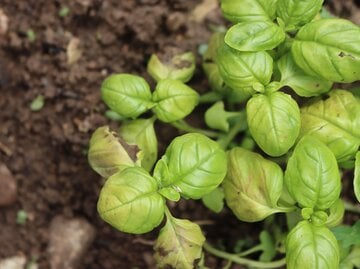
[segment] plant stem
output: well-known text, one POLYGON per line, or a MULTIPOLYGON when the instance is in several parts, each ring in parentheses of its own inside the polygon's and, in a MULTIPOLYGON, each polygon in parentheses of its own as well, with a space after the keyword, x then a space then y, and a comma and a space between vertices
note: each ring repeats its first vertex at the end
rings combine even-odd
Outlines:
POLYGON ((247 129, 246 117, 245 112, 241 112, 243 113, 238 113, 238 118, 235 124, 226 135, 226 136, 221 138, 217 141, 220 145, 222 149, 226 150, 228 146, 238 133, 247 129))
POLYGON ((210 92, 208 92, 200 96, 199 102, 200 104, 209 103, 214 103, 218 101, 222 100, 223 96, 219 93, 212 91, 210 92))
POLYGON ((283 266, 287 263, 286 262, 285 258, 276 261, 268 262, 261 262, 244 258, 238 256, 238 255, 225 252, 216 249, 206 242, 205 242, 203 246, 206 251, 218 257, 226 259, 235 263, 252 267, 263 268, 278 268, 283 266))
POLYGON ((243 252, 235 254, 239 257, 247 256, 248 255, 262 250, 262 245, 260 244, 258 245, 257 245, 243 252))
POLYGON ((196 128, 190 125, 184 121, 182 120, 178 120, 180 121, 171 122, 170 124, 174 127, 182 131, 200 133, 209 137, 214 138, 218 137, 219 134, 218 133, 213 131, 200 129, 201 128, 196 128))
POLYGON ((344 200, 344 204, 345 210, 350 212, 360 214, 360 207, 359 205, 355 205, 349 202, 345 201, 344 200))

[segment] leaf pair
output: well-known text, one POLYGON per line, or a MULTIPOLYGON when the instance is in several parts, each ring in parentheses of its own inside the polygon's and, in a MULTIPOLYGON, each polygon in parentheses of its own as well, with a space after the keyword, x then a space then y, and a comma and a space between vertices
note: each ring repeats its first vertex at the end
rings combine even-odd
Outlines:
POLYGON ((101 94, 104 101, 110 108, 121 116, 127 118, 136 118, 148 110, 151 109, 160 120, 166 122, 172 122, 181 119, 190 114, 198 103, 198 94, 192 89, 179 80, 167 79, 161 80, 157 85, 154 92, 151 93, 149 84, 142 78, 136 75, 124 74, 115 74, 106 78, 101 87, 101 94))
POLYGON ((221 183, 226 173, 227 165, 226 154, 217 143, 203 135, 191 133, 175 138, 167 149, 165 154, 155 167, 153 176, 132 161, 115 137, 111 137, 112 144, 107 143, 108 139, 107 126, 98 129, 93 136, 89 152, 90 164, 104 175, 109 177, 101 191, 98 203, 98 210, 102 218, 110 224, 123 232, 134 233, 146 233, 159 225, 163 217, 165 208, 165 197, 176 202, 182 196, 186 198, 198 199, 211 192, 221 183), (105 168, 97 169, 104 164, 103 159, 97 160, 96 157, 107 157, 105 168), (106 155, 100 155, 107 151, 106 155), (124 157, 117 154, 124 154, 124 157))

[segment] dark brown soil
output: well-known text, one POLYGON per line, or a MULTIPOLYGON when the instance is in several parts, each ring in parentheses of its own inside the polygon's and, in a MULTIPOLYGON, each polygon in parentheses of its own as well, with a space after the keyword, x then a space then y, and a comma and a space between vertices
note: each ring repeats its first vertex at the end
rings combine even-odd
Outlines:
MULTIPOLYGON (((59 214, 68 217, 83 217, 95 226, 98 235, 82 262, 81 267, 90 269, 141 268, 153 268, 152 247, 146 240, 155 240, 158 230, 143 236, 135 236, 117 232, 99 218, 96 209, 97 196, 103 180, 91 170, 87 162, 86 153, 90 135, 99 126, 111 123, 103 116, 106 108, 100 99, 99 88, 102 81, 107 75, 116 72, 136 73, 150 79, 145 73, 147 59, 153 53, 159 53, 173 47, 196 52, 199 45, 207 42, 211 26, 221 22, 218 10, 213 11, 205 18, 191 19, 191 14, 200 1, 184 0, 72 0, 51 0, 0 0, 0 7, 9 19, 9 28, 5 34, 0 36, 0 159, 11 171, 17 181, 19 190, 17 202, 9 207, 0 208, 0 259, 22 253, 29 259, 36 258, 40 269, 49 268, 49 260, 47 251, 50 221, 59 214), (76 62, 69 66, 67 56, 67 46, 73 38, 79 38, 82 54, 76 62), (39 112, 31 111, 30 104, 39 95, 45 96, 45 105, 39 112), (25 210, 29 218, 24 225, 15 223, 18 210, 25 210), (67 6, 71 12, 63 18, 58 15, 61 8, 67 6), (29 39, 29 29, 35 33, 35 40, 29 39)), ((242 226, 227 210, 219 216, 211 213, 198 202, 183 202, 174 209, 176 216, 198 221, 211 220, 219 226, 203 226, 213 240, 224 237, 225 245, 246 233, 250 236, 258 234, 255 225, 242 226)), ((333 11, 359 22, 359 1, 327 1, 333 11)), ((157 129, 162 150, 176 132, 158 125, 157 129)), ((201 91, 207 90, 200 68, 191 83, 201 91)), ((212 268, 220 268, 222 263, 214 258, 207 258, 207 264, 212 268)))

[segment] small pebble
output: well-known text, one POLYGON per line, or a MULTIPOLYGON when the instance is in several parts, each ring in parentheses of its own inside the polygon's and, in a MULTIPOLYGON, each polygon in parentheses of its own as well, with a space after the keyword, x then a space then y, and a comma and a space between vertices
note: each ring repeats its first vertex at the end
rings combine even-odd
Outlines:
POLYGON ((25 256, 21 255, 17 255, 19 256, 15 256, 7 258, 0 260, 0 269, 24 269, 26 261, 26 260, 25 256))
POLYGON ((8 206, 14 203, 17 199, 17 184, 15 179, 10 171, 5 164, 1 163, 0 164, 0 206, 8 206))
POLYGON ((68 219, 62 216, 57 216, 52 221, 50 227, 50 240, 48 250, 50 257, 50 261, 51 269, 76 269, 81 261, 88 248, 89 248, 95 237, 95 228, 89 223, 86 220, 79 218, 68 219))

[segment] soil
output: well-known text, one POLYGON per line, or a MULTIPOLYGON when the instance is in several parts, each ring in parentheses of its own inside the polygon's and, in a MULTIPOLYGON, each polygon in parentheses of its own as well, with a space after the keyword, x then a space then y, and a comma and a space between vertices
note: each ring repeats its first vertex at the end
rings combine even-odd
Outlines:
MULTIPOLYGON (((54 1, 36 0, 0 0, 0 8, 8 18, 8 28, 4 34, 0 22, 0 160, 9 168, 18 183, 18 197, 16 203, 0 209, 0 259, 22 253, 30 260, 35 258, 40 269, 49 268, 48 244, 50 222, 58 215, 84 218, 96 228, 96 238, 80 264, 80 268, 98 269, 131 268, 154 268, 153 252, 151 242, 158 235, 158 230, 142 236, 129 235, 116 231, 99 218, 96 209, 97 196, 104 181, 88 166, 86 152, 90 136, 97 127, 107 124, 117 126, 103 115, 107 109, 100 99, 99 90, 101 82, 108 74, 123 72, 142 75, 151 81, 146 72, 146 63, 152 53, 162 53, 172 48, 179 48, 184 52, 190 50, 196 53, 199 46, 207 41, 213 27, 224 24, 218 9, 211 10, 206 17, 193 12, 202 2, 189 0, 74 0, 54 1), (44 106, 38 111, 31 111, 30 104, 39 94, 45 98, 44 106), (17 224, 16 219, 19 210, 25 210, 28 218, 24 224, 17 224), (70 11, 66 16, 58 16, 62 7, 68 7, 70 11)), ((203 226, 205 232, 213 243, 223 238, 225 247, 233 245, 236 238, 242 238, 245 233, 250 238, 256 238, 260 227, 256 225, 242 225, 226 209, 219 215, 211 213, 199 202, 183 201, 173 209, 176 216, 202 222, 210 220, 212 224, 203 226)), ((337 15, 360 22, 359 1, 327 0, 327 7, 337 15)), ((161 153, 177 131, 158 125, 157 129, 161 153)), ((202 92, 208 89, 202 73, 199 67, 190 85, 202 92)), ((205 261, 210 268, 220 268, 224 265, 220 260, 210 257, 205 261)))

